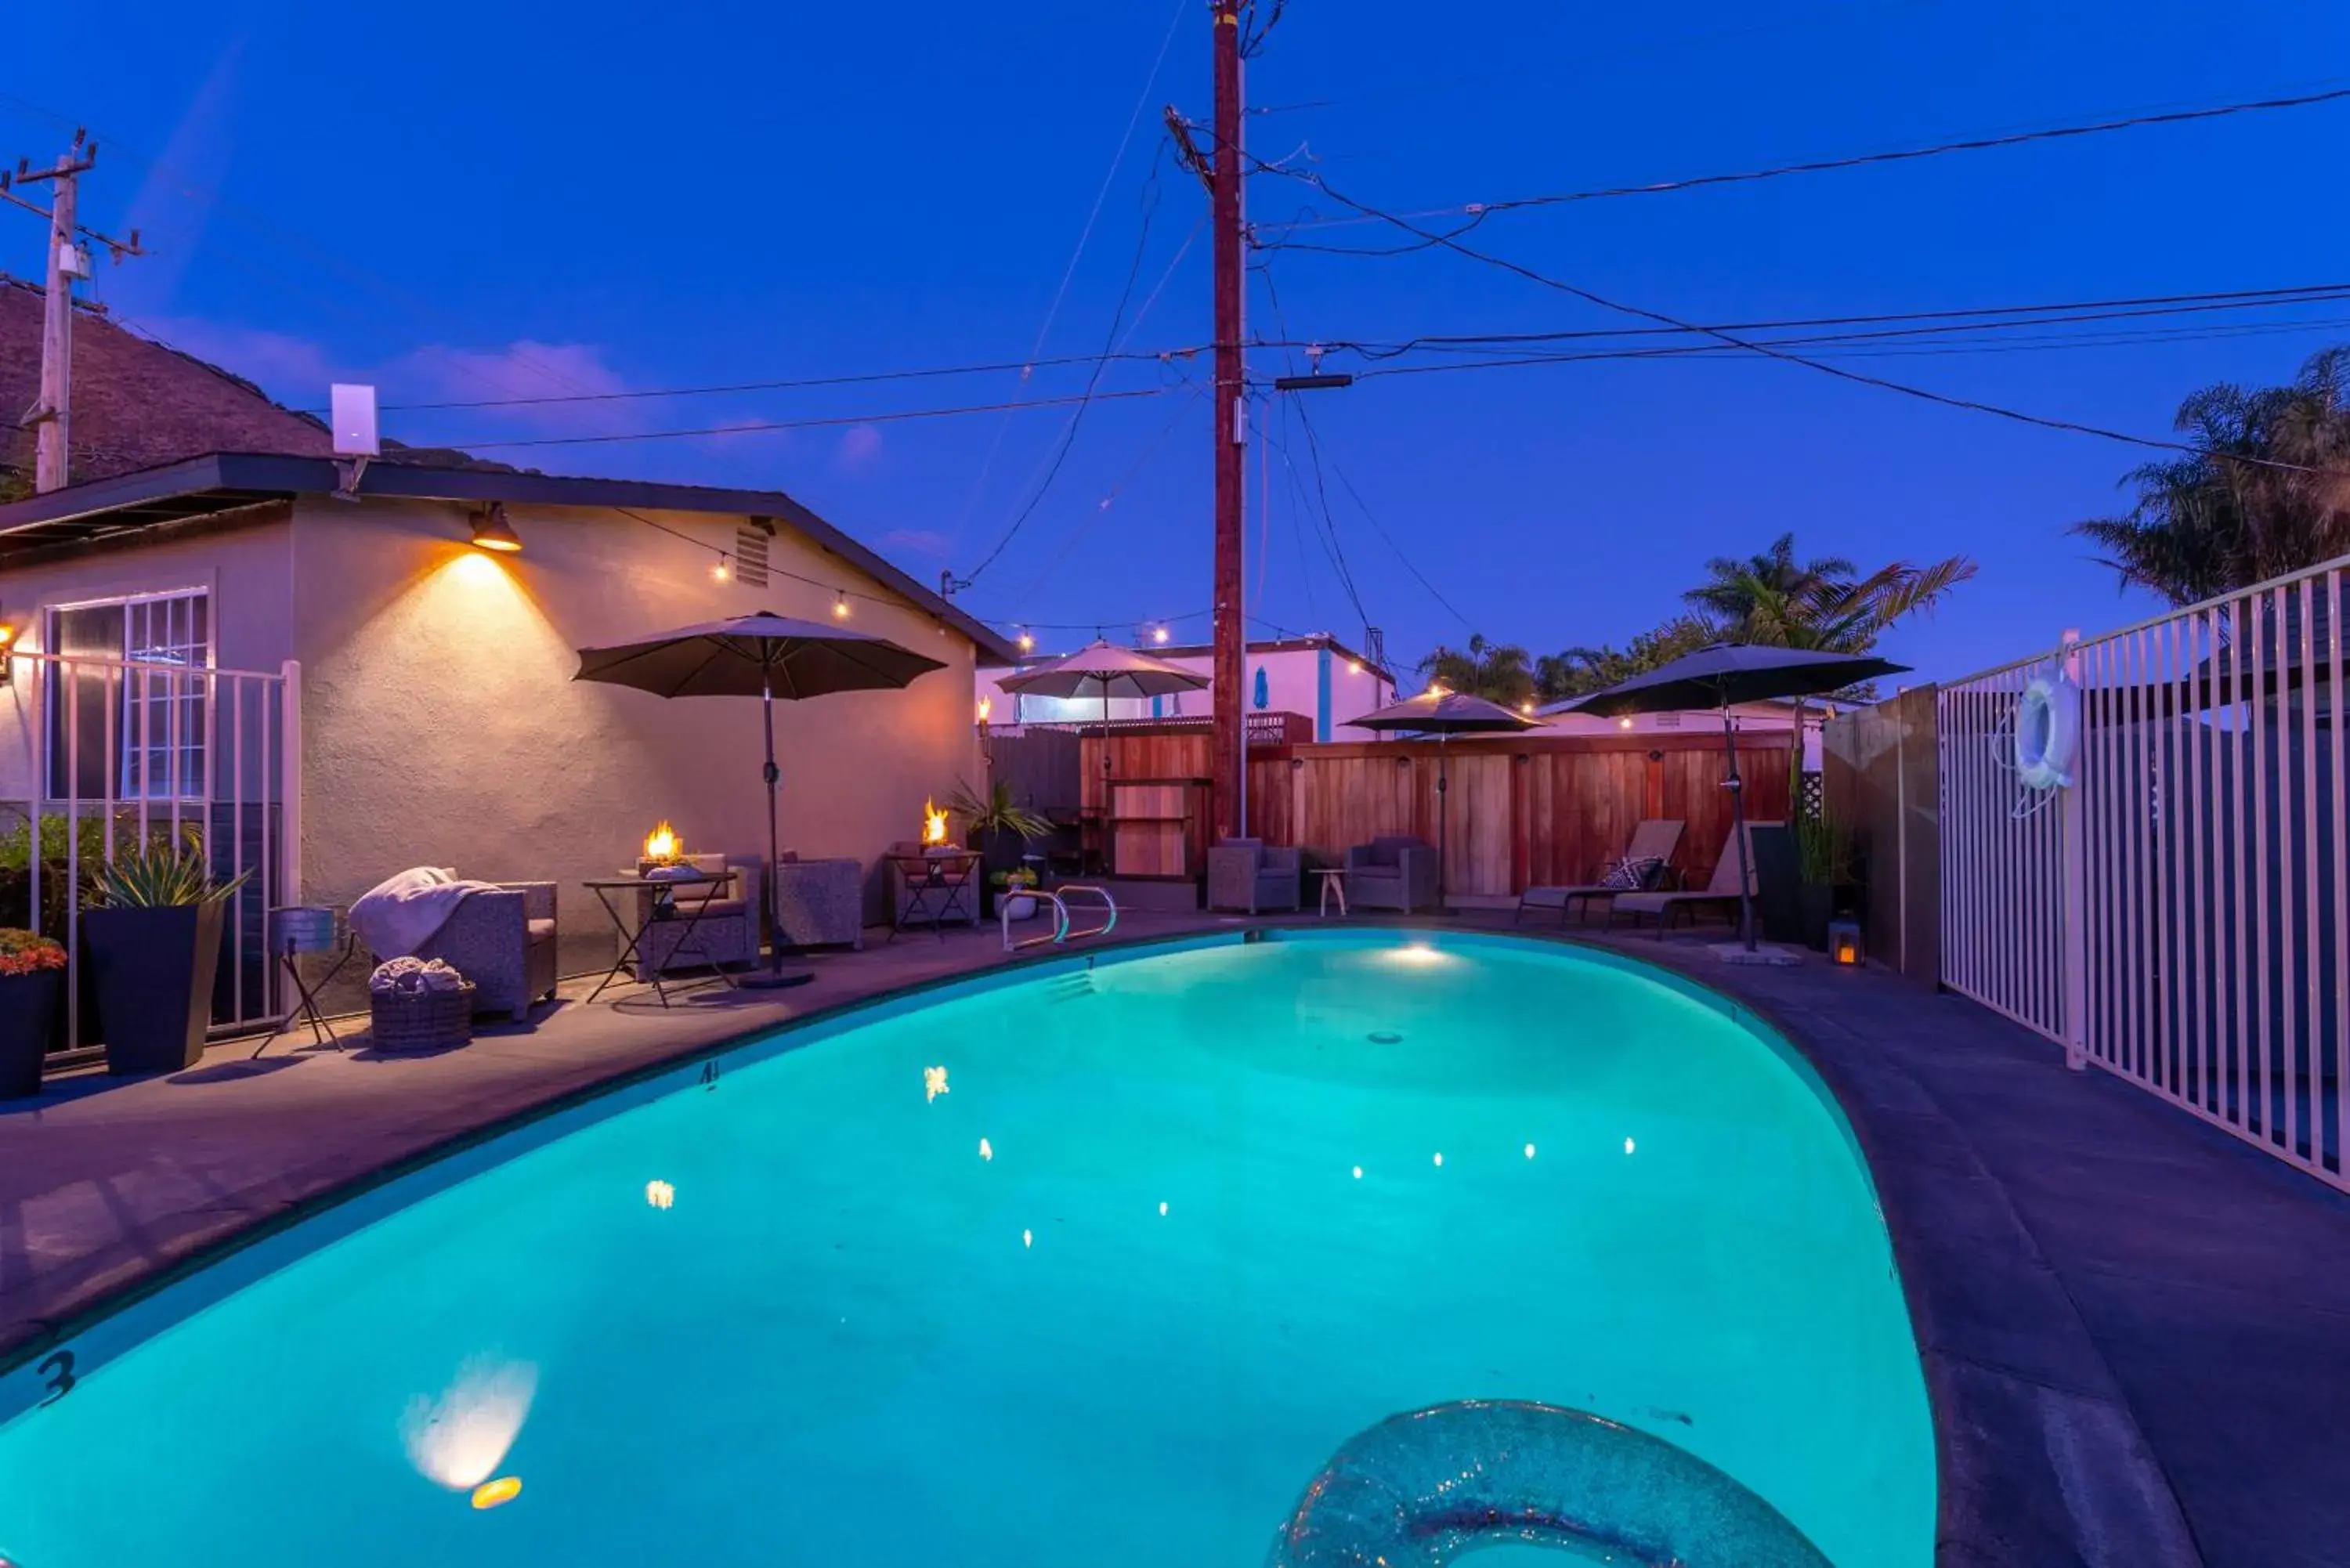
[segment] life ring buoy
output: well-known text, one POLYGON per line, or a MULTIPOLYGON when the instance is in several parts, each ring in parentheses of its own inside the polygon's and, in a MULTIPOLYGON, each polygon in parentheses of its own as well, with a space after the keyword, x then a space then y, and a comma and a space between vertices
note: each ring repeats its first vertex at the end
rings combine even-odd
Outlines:
POLYGON ((2033 676, 2021 693, 2014 723, 2015 768, 2020 783, 2042 792, 2074 786, 2080 739, 2081 700, 2078 687, 2063 673, 2033 676))
POLYGON ((1377 1562, 1391 1568, 1439 1568, 1481 1545, 1516 1541, 1622 1560, 1684 1564, 1689 1568, 1828 1568, 1828 1559, 1770 1503, 1711 1464, 1668 1441, 1587 1412, 1523 1401, 1467 1400, 1394 1416, 1351 1438, 1309 1484, 1293 1517, 1278 1532, 1266 1568, 1354 1568, 1377 1562))

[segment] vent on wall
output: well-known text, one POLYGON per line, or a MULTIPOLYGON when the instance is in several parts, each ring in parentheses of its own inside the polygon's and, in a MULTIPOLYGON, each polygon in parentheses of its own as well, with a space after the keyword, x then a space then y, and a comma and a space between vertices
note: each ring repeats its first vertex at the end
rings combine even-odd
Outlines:
POLYGON ((1681 727, 1682 716, 1679 712, 1659 712, 1653 715, 1655 727, 1660 729, 1677 729, 1681 727))
POLYGON ((754 525, 746 524, 738 529, 733 551, 736 579, 747 587, 764 588, 769 584, 769 536, 766 532, 754 525))

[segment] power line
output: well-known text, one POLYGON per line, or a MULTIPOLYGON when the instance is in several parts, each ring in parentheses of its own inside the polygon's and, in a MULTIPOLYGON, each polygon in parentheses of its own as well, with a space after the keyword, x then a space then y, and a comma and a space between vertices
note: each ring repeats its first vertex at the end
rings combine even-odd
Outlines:
POLYGON ((1434 235, 1407 219, 1360 202, 1333 188, 1318 174, 1283 170, 1243 153, 1260 169, 1305 182, 1344 205, 1467 257, 1608 310, 1715 338, 1726 344, 1857 385, 1867 386, 1946 407, 1974 411, 2015 422, 2089 436, 2142 448, 2178 452, 2198 456, 2220 456, 2251 466, 2293 472, 2330 472, 2298 464, 2235 454, 2215 454, 2193 444, 2139 436, 2076 421, 2036 414, 1918 387, 1821 361, 1725 331, 1691 323, 1662 312, 1618 301, 1578 285, 1549 275, 1531 266, 1472 248, 1450 236, 1434 235))
MULTIPOLYGON (((1420 570, 1384 526, 1334 458, 1330 469, 1361 513, 1410 575, 1440 605, 1469 629, 1475 630, 1474 624, 1449 600, 1420 570)), ((1301 404, 1298 414, 1311 438, 1313 428, 1306 409, 1301 404)))
MULTIPOLYGON (((1745 332, 1947 322, 1954 325, 1935 330, 1988 329, 2002 327, 2162 316, 2330 303, 2350 299, 2350 282, 2092 300, 1710 323, 1696 332, 1745 332)), ((1588 328, 1549 331, 1419 336, 1392 343, 1327 338, 1312 346, 1323 352, 1354 352, 1369 360, 1386 359, 1420 349, 1477 348, 1555 342, 1610 340, 1690 335, 1680 327, 1652 326, 1641 327, 1588 328)))
MULTIPOLYGON (((1097 194, 1039 331, 1032 354, 1041 355, 1108 194, 1116 180, 1190 0, 1179 0, 1158 52, 1097 194)), ((997 425, 983 461, 959 526, 967 528, 985 490, 988 478, 1010 423, 1008 417, 997 425)), ((1027 371, 1022 371, 1022 381, 1027 380, 1027 371)))
MULTIPOLYGON (((1326 246, 1283 240, 1262 242, 1260 248, 1377 255, 1400 254, 1446 244, 1500 213, 1752 182, 1913 161, 2158 126, 2182 124, 2241 115, 2317 106, 2350 99, 2350 87, 2239 102, 2215 107, 2155 111, 2085 123, 1963 139, 1923 147, 1886 151, 1673 180, 1455 205, 1407 214, 1414 218, 1464 217, 1469 221, 1449 236, 1419 233, 1419 244, 1383 250, 1326 246)), ((1308 220, 1290 228, 1332 226, 1308 220)))
POLYGON ((1039 480, 1033 480, 1028 497, 994 544, 962 580, 965 586, 974 583, 1002 555, 1042 502, 1066 462, 1110 357, 1117 350, 1127 311, 1146 255, 1157 206, 1159 171, 1167 145, 1162 140, 1144 185, 1140 224, 1136 247, 1098 356, 1091 369, 1083 394, 1075 406, 1060 440, 1039 480))
MULTIPOLYGON (((616 434, 453 441, 446 444, 466 450, 622 443, 630 441, 736 435, 859 424, 879 424, 1069 406, 1084 400, 1082 394, 1053 399, 1035 400, 706 427, 694 429, 616 434)), ((1183 389, 1179 385, 1096 392, 1092 400, 1106 401, 1161 396, 1183 389)))

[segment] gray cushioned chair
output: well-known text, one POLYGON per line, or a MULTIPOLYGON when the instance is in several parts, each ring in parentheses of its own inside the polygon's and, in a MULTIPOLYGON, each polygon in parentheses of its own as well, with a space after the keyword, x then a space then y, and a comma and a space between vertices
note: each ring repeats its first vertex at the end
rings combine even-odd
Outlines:
POLYGON ((1370 844, 1347 850, 1346 888, 1349 908, 1398 909, 1409 914, 1422 908, 1434 909, 1440 905, 1440 871, 1437 848, 1416 837, 1393 836, 1376 838, 1370 844))
POLYGON ((1208 907, 1212 909, 1241 910, 1253 914, 1271 910, 1296 911, 1302 909, 1303 851, 1296 847, 1266 846, 1261 839, 1225 839, 1209 851, 1207 872, 1208 907))
POLYGON ((474 1015, 504 1014, 518 1023, 526 1021, 532 1005, 553 997, 556 987, 556 885, 551 882, 503 883, 496 892, 470 892, 436 933, 416 951, 418 959, 444 961, 475 985, 474 1015))

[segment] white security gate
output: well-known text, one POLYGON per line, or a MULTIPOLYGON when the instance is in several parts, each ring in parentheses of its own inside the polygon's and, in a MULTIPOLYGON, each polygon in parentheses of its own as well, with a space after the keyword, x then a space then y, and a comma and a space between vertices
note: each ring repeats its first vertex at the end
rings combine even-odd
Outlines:
POLYGON ((95 1021, 86 1015, 78 928, 95 869, 140 843, 201 847, 217 882, 244 872, 248 879, 231 900, 213 1000, 213 1027, 234 1033, 281 1016, 277 973, 267 949, 269 910, 292 902, 299 885, 300 803, 297 666, 269 673, 215 670, 197 658, 125 660, 19 651, 5 656, 8 677, 0 700, 0 924, 28 928, 60 941, 68 952, 68 1019, 56 1044, 68 1052, 96 1043, 95 1021))
POLYGON ((2058 1041, 2077 1059, 2095 1063, 2335 1185, 2346 1186, 2342 1085, 2350 1073, 2350 833, 2345 833, 2343 563, 2253 588, 1954 683, 1939 692, 1944 982, 2058 1041), (2078 787, 2044 796, 2021 787, 2009 766, 2018 693, 2033 672, 2068 668, 2082 694, 2078 787))

